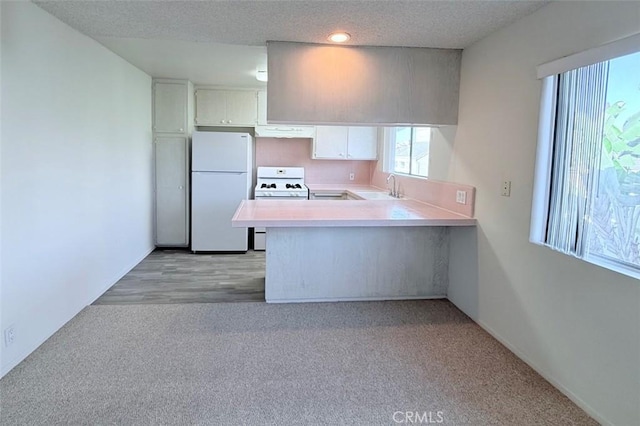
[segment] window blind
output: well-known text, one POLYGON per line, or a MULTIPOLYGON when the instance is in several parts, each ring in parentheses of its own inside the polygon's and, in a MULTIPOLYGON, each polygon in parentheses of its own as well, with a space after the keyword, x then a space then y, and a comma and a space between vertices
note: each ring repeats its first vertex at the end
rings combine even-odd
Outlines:
POLYGON ((589 223, 589 209, 596 182, 601 150, 608 71, 608 62, 603 62, 562 73, 558 77, 555 130, 554 134, 551 173, 551 187, 545 244, 564 253, 582 257, 585 251, 587 230, 589 223))

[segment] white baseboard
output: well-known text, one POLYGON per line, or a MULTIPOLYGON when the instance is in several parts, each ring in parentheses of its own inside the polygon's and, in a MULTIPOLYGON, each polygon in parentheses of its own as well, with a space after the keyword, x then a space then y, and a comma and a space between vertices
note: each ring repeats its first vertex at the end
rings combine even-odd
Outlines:
POLYGON ((583 400, 555 379, 544 370, 540 368, 525 355, 485 323, 481 321, 474 321, 483 329, 507 348, 539 374, 590 416, 595 420, 602 425, 606 425, 613 426, 613 424, 602 417, 599 413, 583 400))
POLYGON ((105 282, 105 283, 94 295, 90 296, 85 304, 85 306, 92 304, 96 300, 128 273, 151 253, 155 250, 155 246, 150 247, 141 257, 139 257, 132 263, 123 268, 120 272, 116 273, 113 277, 105 282))
POLYGON ((343 298, 323 298, 301 299, 266 299, 266 303, 310 303, 333 302, 343 302, 366 301, 380 301, 403 300, 415 300, 438 299, 446 299, 446 296, 398 296, 388 297, 382 296, 380 297, 365 297, 343 298))
POLYGON ((82 311, 85 307, 89 305, 99 297, 138 264, 152 252, 156 248, 152 246, 145 253, 145 254, 139 257, 132 263, 128 265, 103 285, 96 296, 91 296, 87 302, 77 307, 74 314, 67 319, 55 324, 52 328, 53 331, 46 333, 44 337, 35 341, 32 345, 28 345, 24 350, 18 353, 18 355, 9 360, 0 367, 0 378, 4 377, 9 372, 25 359, 48 339, 82 311))

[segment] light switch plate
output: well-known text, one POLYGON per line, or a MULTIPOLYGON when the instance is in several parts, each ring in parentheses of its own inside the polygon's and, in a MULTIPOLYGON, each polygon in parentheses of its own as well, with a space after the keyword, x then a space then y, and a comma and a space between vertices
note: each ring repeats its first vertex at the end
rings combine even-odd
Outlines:
POLYGON ((466 191, 458 190, 456 194, 456 202, 460 204, 466 204, 466 191))

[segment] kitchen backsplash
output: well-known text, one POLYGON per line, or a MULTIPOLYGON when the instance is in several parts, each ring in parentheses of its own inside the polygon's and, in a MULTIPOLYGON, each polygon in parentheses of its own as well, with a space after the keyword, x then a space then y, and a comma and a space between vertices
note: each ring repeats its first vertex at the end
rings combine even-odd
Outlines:
MULTIPOLYGON (((400 175, 396 175, 397 185, 399 192, 408 197, 434 205, 470 217, 474 217, 475 193, 475 187, 467 185, 450 182, 427 179, 415 178, 400 175), (456 203, 456 195, 457 191, 466 191, 466 203, 462 204, 456 203)), ((389 188, 386 180, 389 174, 376 169, 372 176, 371 185, 381 188, 389 188)))
MULTIPOLYGON (((386 179, 389 173, 384 173, 377 169, 377 161, 321 160, 311 160, 312 142, 308 139, 300 139, 256 138, 256 166, 296 166, 305 168, 305 179, 306 183, 329 184, 351 184, 372 185, 386 190, 387 186, 386 179), (355 173, 354 181, 349 180, 349 173, 355 173)), ((398 175, 397 182, 401 193, 408 197, 435 205, 473 218, 475 197, 475 188, 471 186, 435 180, 414 178, 398 175), (464 190, 467 194, 466 204, 462 205, 455 202, 457 190, 464 190)))
POLYGON ((312 144, 310 139, 300 139, 256 138, 256 152, 255 156, 256 166, 290 166, 305 167, 305 181, 309 183, 322 183, 329 184, 338 183, 361 184, 369 185, 371 178, 371 173, 375 167, 376 161, 325 160, 311 160, 311 154, 312 144), (356 178, 352 181, 349 180, 350 173, 354 173, 356 178))

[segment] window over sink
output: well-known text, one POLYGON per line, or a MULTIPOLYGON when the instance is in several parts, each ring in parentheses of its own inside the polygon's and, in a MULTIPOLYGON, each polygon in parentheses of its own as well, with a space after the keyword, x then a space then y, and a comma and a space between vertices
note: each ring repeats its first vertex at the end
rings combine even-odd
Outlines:
POLYGON ((395 173, 423 177, 429 177, 430 147, 432 136, 432 127, 390 127, 385 129, 385 171, 395 173))

